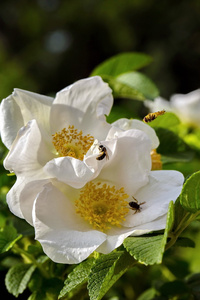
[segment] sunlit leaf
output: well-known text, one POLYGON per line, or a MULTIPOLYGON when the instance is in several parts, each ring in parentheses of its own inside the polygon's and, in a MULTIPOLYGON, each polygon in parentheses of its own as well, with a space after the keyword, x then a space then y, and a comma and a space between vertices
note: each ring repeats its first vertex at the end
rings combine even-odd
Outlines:
POLYGON ((113 92, 113 96, 116 98, 127 98, 137 100, 145 100, 145 97, 142 92, 138 90, 132 86, 130 86, 127 84, 123 82, 121 82, 116 78, 106 75, 102 75, 103 80, 107 82, 111 88, 113 92))
POLYGON ((152 58, 149 56, 145 54, 133 52, 131 53, 125 53, 119 54, 108 59, 96 67, 93 71, 91 75, 91 76, 100 75, 110 75, 110 76, 114 77, 120 74, 133 70, 137 70, 147 65, 152 62, 152 58))
POLYGON ((156 98, 159 94, 159 92, 156 86, 148 77, 141 73, 137 72, 129 72, 120 75, 116 77, 117 82, 127 85, 127 86, 140 92, 144 95, 144 97, 148 99, 152 99, 156 98))

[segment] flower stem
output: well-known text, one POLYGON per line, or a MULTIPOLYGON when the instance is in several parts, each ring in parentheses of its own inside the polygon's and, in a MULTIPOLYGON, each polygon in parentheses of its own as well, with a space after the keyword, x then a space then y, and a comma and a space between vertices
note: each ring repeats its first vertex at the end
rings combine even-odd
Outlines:
POLYGON ((37 267, 43 276, 43 277, 48 278, 50 277, 48 272, 43 268, 41 264, 37 262, 37 261, 33 256, 23 249, 19 247, 15 244, 12 249, 13 251, 14 252, 20 254, 23 258, 23 256, 25 257, 37 267))

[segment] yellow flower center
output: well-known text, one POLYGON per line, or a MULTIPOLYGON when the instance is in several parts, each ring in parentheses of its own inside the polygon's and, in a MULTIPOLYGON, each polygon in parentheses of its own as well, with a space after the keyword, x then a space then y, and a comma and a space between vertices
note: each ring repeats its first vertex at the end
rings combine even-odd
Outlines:
POLYGON ((162 170, 162 166, 161 155, 157 153, 156 149, 153 149, 151 152, 152 166, 152 170, 162 170))
POLYGON ((82 131, 75 129, 73 125, 68 127, 68 129, 64 128, 60 132, 56 132, 53 136, 52 142, 56 150, 56 154, 60 156, 70 156, 76 158, 80 160, 83 160, 84 156, 87 152, 93 143, 94 141, 94 137, 89 134, 88 134, 84 136, 83 135, 82 131))
POLYGON ((125 220, 125 217, 129 210, 126 199, 130 196, 124 192, 124 188, 116 189, 115 185, 114 187, 107 184, 89 182, 82 189, 80 193, 79 199, 75 201, 76 211, 82 217, 91 224, 93 228, 104 232, 109 229, 113 226, 121 227, 121 223, 125 220))

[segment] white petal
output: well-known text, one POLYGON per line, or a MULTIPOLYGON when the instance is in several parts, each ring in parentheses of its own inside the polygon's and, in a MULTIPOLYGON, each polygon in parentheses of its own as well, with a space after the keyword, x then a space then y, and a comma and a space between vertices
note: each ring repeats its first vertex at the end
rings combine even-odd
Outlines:
POLYGON ((75 188, 80 188, 82 187, 89 181, 94 177, 94 173, 84 162, 84 161, 79 160, 72 157, 60 157, 50 161, 45 165, 44 170, 47 173, 48 177, 55 178, 60 181, 65 183, 75 188))
MULTIPOLYGON (((34 177, 26 177, 18 176, 16 181, 12 188, 10 190, 7 195, 7 201, 10 211, 17 216, 21 218, 23 218, 32 225, 32 215, 33 203, 37 195, 37 193, 41 191, 43 186, 48 181, 44 180, 40 180, 34 181, 34 177)), ((37 179, 39 179, 40 175, 41 174, 37 174, 37 179)))
POLYGON ((20 200, 19 200, 21 192, 23 189, 26 183, 25 178, 21 177, 17 177, 17 179, 15 183, 12 188, 8 192, 6 197, 8 206, 11 212, 16 215, 16 216, 20 218, 24 218, 21 209, 20 204, 20 200))
POLYGON ((130 130, 120 132, 116 131, 112 128, 108 135, 107 147, 111 149, 109 146, 109 142, 112 145, 113 142, 112 137, 114 135, 116 139, 116 146, 113 153, 109 157, 109 159, 102 170, 98 178, 98 180, 106 181, 110 183, 119 187, 124 187, 125 191, 130 195, 134 193, 141 187, 147 184, 150 171, 151 167, 151 159, 150 155, 151 147, 151 142, 147 135, 143 132, 139 130, 130 129, 130 130))
POLYGON ((49 122, 50 110, 53 100, 53 98, 30 92, 18 89, 15 89, 12 95, 2 101, 0 108, 0 127, 1 137, 3 142, 9 150, 13 142, 16 137, 18 131, 22 126, 26 125, 29 120, 36 119, 38 123, 42 127, 47 131, 49 131, 49 122))
POLYGON ((130 209, 130 211, 123 224, 125 226, 130 227, 134 227, 139 226, 146 223, 152 222, 154 220, 167 213, 168 207, 170 201, 175 201, 179 195, 181 191, 183 185, 184 177, 180 172, 176 171, 171 171, 165 170, 163 171, 151 171, 150 176, 150 180, 148 184, 144 186, 133 196, 137 199, 138 203, 145 202, 141 207, 141 211, 135 214, 134 211, 130 209))
POLYGON ((167 214, 165 214, 156 219, 151 221, 151 222, 137 226, 136 226, 134 230, 131 234, 131 236, 137 236, 145 234, 153 231, 157 231, 160 230, 165 229, 166 225, 167 214))
POLYGON ((26 178, 24 181, 24 188, 22 189, 20 195, 18 192, 18 196, 17 200, 19 201, 22 214, 23 214, 23 218, 29 223, 32 225, 33 225, 32 215, 34 202, 37 196, 42 190, 44 185, 47 184, 48 180, 36 180, 37 179, 39 179, 39 175, 38 177, 36 176, 35 181, 34 178, 28 179, 26 178))
POLYGON ((168 111, 172 111, 172 109, 169 101, 168 101, 161 97, 158 97, 153 100, 155 101, 152 101, 148 100, 144 101, 144 105, 148 108, 150 112, 156 112, 162 110, 168 111))
POLYGON ((159 144, 159 140, 155 132, 155 130, 148 125, 141 121, 134 119, 130 120, 125 118, 122 118, 111 124, 114 126, 119 128, 123 130, 136 129, 138 129, 145 132, 149 137, 151 139, 152 145, 152 149, 153 149, 157 148, 159 144))
POLYGON ((76 82, 72 85, 57 93, 55 100, 52 107, 51 116, 50 122, 51 122, 52 133, 54 133, 68 127, 70 125, 74 125, 78 130, 82 130, 84 134, 90 134, 94 136, 99 139, 104 139, 110 127, 110 126, 105 119, 105 115, 109 114, 111 108, 113 103, 112 91, 108 86, 108 84, 104 83, 100 77, 93 77, 85 79, 76 82))
POLYGON ((85 259, 101 244, 105 241, 106 234, 88 228, 90 227, 81 220, 76 213, 73 203, 54 187, 49 183, 40 194, 39 194, 35 203, 34 216, 34 225, 36 233, 36 239, 39 240, 42 245, 44 252, 54 261, 60 263, 67 263, 69 264, 78 263, 85 259))
POLYGON ((177 114, 181 121, 200 126, 200 89, 194 91, 187 94, 177 94, 173 95, 170 99, 172 110, 177 114))
POLYGON ((14 142, 9 153, 4 161, 4 165, 7 170, 13 171, 17 174, 24 172, 27 174, 30 174, 41 169, 44 164, 49 160, 53 158, 53 155, 50 150, 47 143, 44 140, 42 136, 36 121, 32 119, 26 126, 22 127, 18 133, 17 137, 14 142))

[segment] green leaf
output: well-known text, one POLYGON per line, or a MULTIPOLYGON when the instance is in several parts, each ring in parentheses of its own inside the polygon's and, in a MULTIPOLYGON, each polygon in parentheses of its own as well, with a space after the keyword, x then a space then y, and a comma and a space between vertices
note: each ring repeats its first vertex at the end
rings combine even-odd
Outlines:
POLYGON ((179 280, 174 280, 176 281, 164 283, 159 289, 160 293, 165 296, 169 296, 171 298, 170 296, 173 296, 186 294, 190 291, 189 290, 187 286, 183 281, 179 280))
POLYGON ((195 273, 197 274, 192 274, 186 281, 186 282, 188 286, 192 292, 193 297, 196 297, 192 299, 199 299, 200 291, 200 273, 195 273))
POLYGON ((129 237, 125 239, 124 244, 125 247, 128 252, 137 260, 141 263, 145 264, 146 265, 160 264, 162 261, 162 257, 163 255, 161 247, 163 238, 163 235, 154 235, 156 236, 135 237, 129 237))
POLYGON ((176 154, 164 155, 162 153, 161 160, 163 164, 165 164, 181 162, 181 163, 186 162, 187 162, 191 161, 194 156, 194 153, 191 151, 187 151, 183 152, 180 152, 176 154))
MULTIPOLYGON (((38 256, 39 254, 43 254, 42 246, 38 243, 36 245, 32 245, 32 244, 28 246, 28 248, 27 252, 34 255, 34 256, 38 256)), ((46 259, 46 256, 45 257, 46 259)))
POLYGON ((150 235, 139 237, 129 237, 124 240, 124 245, 128 252, 137 260, 141 263, 147 265, 160 264, 162 261, 164 251, 167 240, 167 237, 169 232, 172 228, 174 219, 174 213, 173 202, 171 201, 169 205, 169 208, 167 216, 167 221, 165 230, 164 235, 150 235))
POLYGON ((16 298, 20 294, 25 290, 32 275, 36 267, 36 266, 28 264, 20 264, 15 266, 14 266, 10 269, 6 275, 5 281, 6 287, 10 293, 14 295, 16 298))
POLYGON ((164 233, 162 246, 165 247, 167 240, 167 239, 169 232, 171 232, 173 228, 175 216, 175 213, 174 204, 172 200, 169 204, 168 210, 167 217, 166 225, 164 233))
POLYGON ((138 300, 151 300, 155 299, 156 294, 157 296, 157 291, 153 288, 151 288, 147 290, 140 295, 137 299, 138 300))
POLYGON ((37 269, 36 269, 31 278, 28 284, 28 287, 31 292, 35 295, 37 295, 33 293, 39 291, 41 291, 42 290, 43 278, 41 275, 40 271, 37 269))
POLYGON ((176 153, 180 153, 180 152, 189 154, 190 150, 187 144, 177 135, 173 132, 167 129, 159 127, 156 127, 154 128, 159 139, 160 143, 159 147, 157 148, 157 152, 165 155, 168 156, 172 155, 173 157, 176 153))
POLYGON ((189 238, 183 237, 179 237, 177 241, 176 242, 175 246, 186 247, 196 248, 195 247, 195 242, 189 238))
POLYGON ((24 236, 34 236, 34 227, 32 226, 27 222, 23 219, 18 218, 14 218, 13 222, 13 226, 18 230, 16 231, 20 233, 24 236))
POLYGON ((89 276, 88 285, 90 300, 100 300, 106 293, 115 282, 133 265, 135 261, 133 259, 127 252, 121 251, 113 252, 109 254, 100 256, 100 257, 92 268, 89 276))
POLYGON ((184 184, 180 196, 180 202, 184 209, 192 213, 195 213, 199 211, 200 209, 200 170, 189 177, 184 184))
POLYGON ((192 214, 185 210, 180 203, 180 195, 179 197, 176 201, 174 206, 175 210, 174 222, 172 231, 175 232, 176 232, 178 228, 179 230, 181 225, 184 226, 187 222, 189 225, 192 214), (184 224, 181 223, 184 221, 184 224))
POLYGON ((198 151, 199 153, 200 147, 200 130, 199 128, 197 129, 193 129, 191 133, 191 128, 189 132, 189 133, 184 135, 183 138, 184 136, 184 141, 192 148, 198 151))
POLYGON ((41 290, 42 291, 36 292, 35 292, 29 296, 28 300, 51 300, 45 292, 41 290))
POLYGON ((130 72, 119 75, 118 77, 116 77, 117 82, 124 84, 129 87, 133 89, 138 91, 143 94, 145 98, 149 99, 153 99, 157 97, 159 94, 159 92, 156 86, 155 85, 148 77, 141 73, 137 72, 130 72))
POLYGON ((117 80, 118 79, 107 75, 102 75, 103 80, 108 83, 113 92, 114 99, 115 98, 127 98, 137 100, 141 100, 141 101, 145 100, 145 96, 139 91, 133 87, 130 86, 124 83, 117 80))
POLYGON ((2 229, 1 228, 0 235, 0 253, 2 253, 8 251, 22 236, 23 235, 18 235, 16 230, 15 228, 10 226, 7 226, 2 229))
POLYGON ((63 289, 61 290, 59 295, 59 299, 63 297, 68 296, 68 299, 79 291, 83 285, 83 284, 87 282, 90 271, 92 266, 94 262, 94 259, 88 259, 80 264, 76 267, 73 270, 68 276, 69 277, 65 280, 63 289), (71 295, 68 294, 71 293, 71 295))
POLYGON ((122 73, 124 73, 132 70, 136 70, 141 68, 147 65, 152 62, 152 58, 149 56, 145 54, 131 52, 133 53, 125 53, 119 54, 110 58, 99 65, 94 69, 91 75, 91 76, 100 75, 109 75, 114 77, 122 73))
POLYGON ((177 257, 176 258, 175 260, 173 255, 169 255, 165 257, 164 262, 164 269, 167 267, 169 270, 176 278, 181 279, 182 279, 189 274, 190 274, 190 267, 189 263, 177 257))
POLYGON ((46 293, 49 297, 48 299, 53 299, 51 300, 57 299, 60 291, 63 285, 63 281, 61 279, 54 277, 48 279, 44 279, 44 282, 42 288, 46 293))

